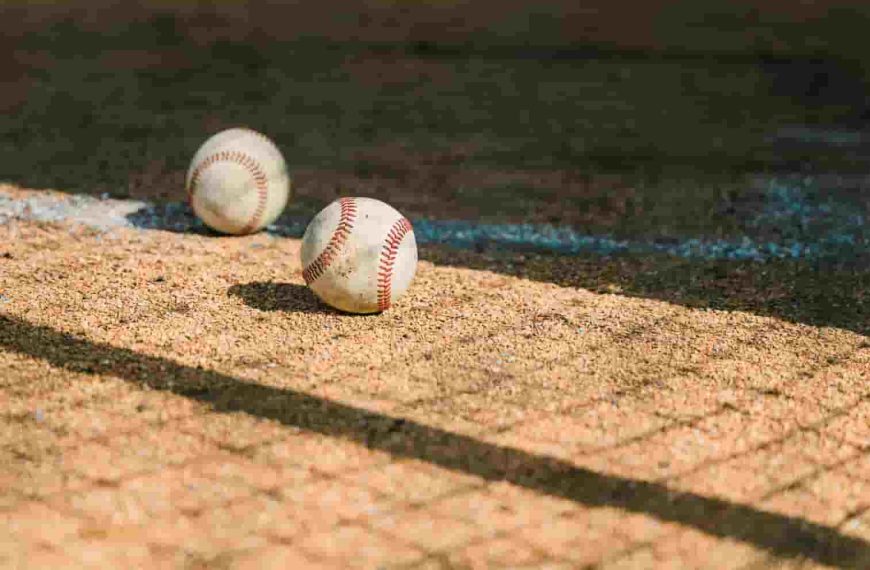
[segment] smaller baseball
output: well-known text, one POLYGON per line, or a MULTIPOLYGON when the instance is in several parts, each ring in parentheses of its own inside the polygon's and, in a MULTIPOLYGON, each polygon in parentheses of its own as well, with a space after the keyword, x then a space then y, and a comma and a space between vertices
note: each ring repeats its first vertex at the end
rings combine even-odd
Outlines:
POLYGON ((335 201, 319 212, 309 224, 302 239, 301 256, 304 281, 322 301, 340 310, 355 313, 376 313, 388 309, 406 292, 416 272, 417 260, 417 247, 411 223, 394 208, 376 199, 347 197, 335 201))
POLYGON ((232 128, 216 134, 206 140, 194 155, 187 173, 186 185, 189 202, 196 215, 212 229, 227 234, 241 235, 253 233, 274 222, 285 208, 291 195, 291 185, 285 161, 280 151, 272 141, 260 133, 246 128, 232 128))

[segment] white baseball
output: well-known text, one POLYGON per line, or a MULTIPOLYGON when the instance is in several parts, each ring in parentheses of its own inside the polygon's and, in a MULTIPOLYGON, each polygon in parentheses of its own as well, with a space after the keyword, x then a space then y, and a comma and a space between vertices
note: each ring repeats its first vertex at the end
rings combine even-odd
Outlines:
POLYGON ((302 240, 301 257, 304 281, 322 301, 340 310, 356 313, 374 313, 386 310, 406 292, 416 272, 417 260, 417 247, 412 227, 409 221, 389 205, 376 199, 347 197, 335 201, 318 213, 308 226, 302 240))
POLYGON ((218 133, 206 140, 194 155, 187 173, 186 184, 189 202, 195 213, 206 225, 222 233, 239 235, 253 233, 274 222, 284 209, 290 197, 290 182, 285 161, 279 149, 264 135, 246 128, 232 128, 218 133))

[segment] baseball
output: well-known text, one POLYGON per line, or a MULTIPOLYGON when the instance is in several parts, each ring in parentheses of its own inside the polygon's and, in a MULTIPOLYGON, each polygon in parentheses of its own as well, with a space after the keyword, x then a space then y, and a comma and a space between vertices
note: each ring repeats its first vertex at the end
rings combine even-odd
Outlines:
POLYGON ((253 233, 274 222, 284 209, 290 197, 291 186, 285 161, 279 149, 264 135, 246 128, 232 128, 216 134, 206 140, 194 155, 187 173, 186 184, 189 202, 196 215, 208 226, 222 233, 240 235, 253 233))
POLYGON ((304 281, 322 301, 340 310, 355 313, 373 313, 385 311, 402 296, 408 288, 416 272, 417 250, 413 229, 409 221, 389 205, 376 199, 347 197, 335 201, 318 213, 308 226, 302 239, 301 256, 304 281))

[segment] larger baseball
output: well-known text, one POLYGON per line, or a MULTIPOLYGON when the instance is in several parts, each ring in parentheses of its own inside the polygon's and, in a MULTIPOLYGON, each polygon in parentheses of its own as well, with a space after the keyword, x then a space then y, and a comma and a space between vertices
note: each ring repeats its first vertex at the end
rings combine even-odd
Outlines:
POLYGON ((318 213, 308 226, 302 240, 301 255, 304 281, 322 301, 340 310, 356 313, 374 313, 386 310, 404 294, 414 277, 417 263, 417 248, 411 223, 390 205, 375 199, 347 197, 337 200, 318 213))
POLYGON ((219 232, 239 235, 253 233, 274 222, 284 209, 290 197, 290 182, 285 161, 280 151, 270 139, 255 131, 244 128, 232 128, 216 134, 206 140, 194 155, 187 173, 186 184, 189 202, 195 213, 206 225, 219 232))

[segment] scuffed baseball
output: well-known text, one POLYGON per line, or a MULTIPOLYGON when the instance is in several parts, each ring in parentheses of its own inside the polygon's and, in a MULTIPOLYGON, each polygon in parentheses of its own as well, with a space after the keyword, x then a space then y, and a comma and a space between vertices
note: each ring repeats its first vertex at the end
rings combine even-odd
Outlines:
POLYGON ((302 239, 301 258, 305 282, 322 301, 340 310, 355 313, 376 313, 388 309, 406 292, 415 275, 417 263, 417 248, 412 226, 408 220, 388 204, 372 198, 348 197, 334 201, 315 216, 308 226, 302 239))
POLYGON ((207 225, 218 232, 240 235, 253 233, 274 222, 285 208, 291 195, 291 185, 284 158, 275 144, 264 135, 248 128, 232 128, 216 134, 205 141, 194 155, 187 173, 186 184, 189 202, 196 215, 207 225))

